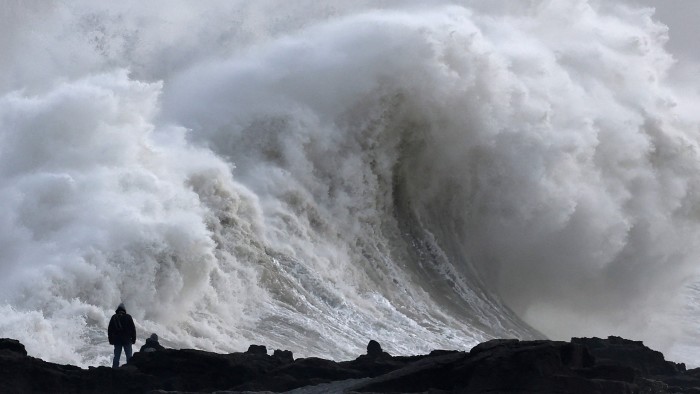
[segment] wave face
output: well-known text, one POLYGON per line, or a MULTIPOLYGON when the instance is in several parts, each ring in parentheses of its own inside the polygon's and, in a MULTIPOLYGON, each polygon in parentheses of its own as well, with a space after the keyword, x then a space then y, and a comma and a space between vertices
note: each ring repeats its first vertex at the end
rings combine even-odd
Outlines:
POLYGON ((651 10, 583 1, 531 1, 505 6, 486 1, 455 3, 356 0, 325 5, 303 0, 287 3, 208 0, 200 2, 124 1, 107 6, 89 1, 62 3, 11 1, 0 9, 0 141, 0 313, 0 336, 21 339, 31 354, 52 361, 86 365, 110 365, 105 325, 121 300, 135 319, 140 338, 156 331, 166 346, 240 352, 252 342, 295 351, 295 355, 347 359, 356 357, 372 337, 393 354, 423 353, 434 348, 467 348, 492 337, 522 338, 619 335, 645 340, 682 361, 697 364, 700 289, 694 284, 700 227, 700 180, 698 99, 672 77, 674 60, 664 49, 668 29, 653 20, 651 10))

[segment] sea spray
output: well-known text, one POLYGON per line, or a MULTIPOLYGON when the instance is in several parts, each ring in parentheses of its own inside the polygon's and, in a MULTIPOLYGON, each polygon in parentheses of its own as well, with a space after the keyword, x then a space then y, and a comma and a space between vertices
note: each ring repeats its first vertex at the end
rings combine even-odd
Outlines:
MULTIPOLYGON (((338 2, 331 7, 301 1, 281 6, 270 2, 153 3, 147 6, 129 2, 107 7, 90 3, 16 5, 3 9, 3 30, 14 39, 0 41, 6 72, 0 78, 1 263, 3 312, 0 335, 20 338, 32 355, 82 365, 107 364, 106 322, 119 301, 125 301, 142 337, 156 331, 167 346, 238 352, 252 342, 293 350, 297 355, 350 358, 360 354, 368 338, 378 339, 390 353, 409 354, 437 348, 466 348, 491 337, 624 335, 664 348, 674 343, 692 348, 693 319, 677 319, 685 301, 679 291, 695 273, 698 169, 697 115, 686 109, 695 98, 667 80, 674 60, 663 50, 667 29, 653 20, 651 11, 581 1, 534 1, 508 5, 477 2, 426 5, 421 2, 338 2)), ((687 352, 677 351, 683 362, 698 363, 687 352)))

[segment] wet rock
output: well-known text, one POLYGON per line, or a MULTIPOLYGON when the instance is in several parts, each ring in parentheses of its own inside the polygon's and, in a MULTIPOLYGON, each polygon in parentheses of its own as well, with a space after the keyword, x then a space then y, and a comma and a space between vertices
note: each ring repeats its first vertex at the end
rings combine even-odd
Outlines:
POLYGON ((284 350, 276 349, 273 353, 273 357, 274 357, 281 361, 285 363, 290 363, 294 361, 293 354, 292 352, 288 350, 284 350))
POLYGON ((267 351, 266 346, 262 345, 259 345, 251 344, 246 352, 248 354, 250 354, 267 355, 267 351))
POLYGON ((22 344, 17 340, 5 338, 0 338, 0 350, 6 350, 17 353, 21 355, 26 356, 27 354, 26 350, 23 344, 22 344))
POLYGON ((302 389, 306 393, 338 392, 411 393, 494 393, 498 392, 527 393, 700 393, 700 370, 685 370, 684 366, 665 360, 662 354, 646 347, 640 342, 610 336, 606 339, 594 338, 576 338, 570 342, 541 340, 537 341, 495 340, 476 345, 470 352, 441 350, 418 356, 392 356, 382 350, 378 342, 369 342, 368 353, 353 360, 339 362, 317 358, 294 359, 290 351, 277 350, 270 356, 264 346, 254 344, 244 353, 219 354, 191 349, 168 349, 158 352, 137 352, 127 365, 117 369, 102 367, 83 369, 73 366, 55 364, 27 356, 23 346, 17 341, 0 339, 0 385, 2 392, 17 393, 70 392, 74 393, 167 392, 278 392, 302 389))
POLYGON ((370 340, 367 346, 367 355, 371 357, 373 357, 380 356, 383 352, 381 346, 378 342, 374 340, 370 340))
POLYGON ((381 346, 378 342, 374 340, 369 340, 367 347, 367 351, 366 355, 359 357, 365 357, 370 359, 374 359, 383 358, 385 359, 393 357, 388 353, 383 351, 381 346))
POLYGON ((666 361, 662 353, 651 349, 647 347, 640 341, 634 341, 614 336, 611 336, 606 339, 596 338, 572 338, 571 342, 577 344, 585 345, 600 364, 606 363, 609 364, 624 365, 633 368, 644 375, 674 375, 679 373, 685 371, 685 365, 672 362, 666 361))

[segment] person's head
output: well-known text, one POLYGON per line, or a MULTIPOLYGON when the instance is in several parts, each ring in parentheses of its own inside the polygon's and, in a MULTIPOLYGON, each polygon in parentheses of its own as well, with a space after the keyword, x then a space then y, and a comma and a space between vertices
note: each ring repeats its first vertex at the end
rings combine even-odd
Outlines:
POLYGON ((150 339, 154 341, 158 341, 158 338, 157 334, 153 333, 152 333, 150 337, 150 339))
POLYGON ((118 313, 121 311, 121 312, 126 313, 126 309, 124 305, 124 303, 120 303, 117 308, 115 312, 118 313))

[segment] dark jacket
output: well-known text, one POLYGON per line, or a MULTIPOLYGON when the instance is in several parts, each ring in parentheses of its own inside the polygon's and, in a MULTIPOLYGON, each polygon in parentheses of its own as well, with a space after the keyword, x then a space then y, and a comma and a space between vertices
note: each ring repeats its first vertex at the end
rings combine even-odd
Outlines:
POLYGON ((140 352, 146 352, 146 348, 147 349, 151 348, 156 351, 160 351, 166 349, 161 345, 160 345, 157 339, 149 338, 147 338, 145 344, 140 348, 140 352))
POLYGON ((136 340, 136 332, 134 323, 132 318, 120 305, 117 309, 111 319, 108 328, 108 338, 110 344, 125 344, 130 343, 134 344, 136 340))

